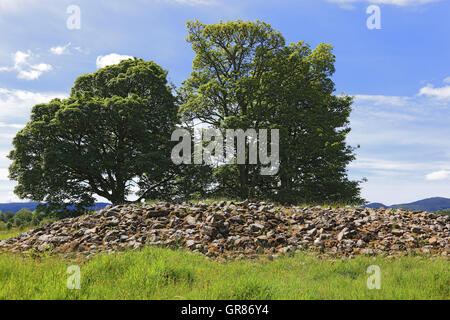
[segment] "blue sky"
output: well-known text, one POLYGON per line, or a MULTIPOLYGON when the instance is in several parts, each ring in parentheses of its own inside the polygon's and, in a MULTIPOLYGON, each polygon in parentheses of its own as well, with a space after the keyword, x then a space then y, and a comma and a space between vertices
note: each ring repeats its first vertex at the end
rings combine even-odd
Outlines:
POLYGON ((5 156, 11 149, 11 139, 28 120, 32 105, 54 98, 67 96, 76 76, 96 71, 98 67, 132 56, 155 61, 168 70, 170 80, 177 85, 190 75, 193 53, 186 41, 185 22, 196 18, 205 23, 216 23, 220 20, 261 20, 269 23, 283 34, 289 43, 304 40, 314 47, 323 42, 333 44, 336 57, 336 93, 355 95, 354 111, 351 116, 352 131, 348 138, 349 144, 362 146, 357 152, 357 159, 349 166, 349 174, 353 179, 368 178, 361 194, 368 200, 389 204, 407 202, 433 196, 450 197, 450 19, 450 2, 445 0, 178 0, 90 0, 0 0, 0 202, 19 201, 13 193, 14 182, 7 180, 7 168, 10 162, 5 156), (368 30, 366 22, 370 15, 366 13, 367 6, 379 5, 381 16, 381 29, 368 30), (68 9, 71 5, 79 6, 81 15, 81 29, 67 29, 68 9))

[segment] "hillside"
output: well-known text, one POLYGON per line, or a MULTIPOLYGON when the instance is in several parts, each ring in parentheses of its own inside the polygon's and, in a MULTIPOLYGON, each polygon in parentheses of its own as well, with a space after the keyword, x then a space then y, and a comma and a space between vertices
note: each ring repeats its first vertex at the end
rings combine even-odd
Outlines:
POLYGON ((450 199, 441 197, 435 197, 431 198, 425 199, 410 203, 387 206, 381 203, 371 203, 363 207, 370 208, 378 209, 382 207, 385 208, 391 208, 395 209, 400 208, 407 210, 418 211, 425 211, 432 212, 440 210, 449 209, 450 207, 450 199))
POLYGON ((377 209, 383 208, 387 208, 390 206, 387 206, 382 203, 371 203, 362 207, 366 208, 370 208, 377 209))

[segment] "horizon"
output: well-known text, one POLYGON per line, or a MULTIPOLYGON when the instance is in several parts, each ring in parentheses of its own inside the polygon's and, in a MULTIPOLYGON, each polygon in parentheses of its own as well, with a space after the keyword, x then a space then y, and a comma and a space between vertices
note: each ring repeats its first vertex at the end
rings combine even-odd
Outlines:
POLYGON ((450 22, 446 19, 450 6, 448 0, 424 1, 407 0, 402 1, 352 0, 326 0, 286 1, 281 4, 273 0, 255 6, 255 2, 207 0, 141 0, 125 3, 118 1, 99 1, 95 3, 84 0, 76 1, 82 13, 80 29, 68 29, 67 20, 73 12, 67 13, 72 1, 3 0, 0 4, 0 28, 7 31, 0 41, 0 203, 22 203, 31 201, 18 199, 13 193, 14 183, 7 178, 10 161, 6 156, 12 148, 11 140, 29 119, 31 107, 38 103, 47 102, 55 97, 67 97, 75 79, 82 74, 95 72, 101 67, 132 57, 155 61, 168 71, 168 79, 177 86, 189 77, 194 54, 186 40, 186 21, 198 19, 205 23, 217 23, 221 20, 260 20, 270 24, 284 35, 287 42, 307 41, 314 49, 321 42, 333 44, 336 60, 336 72, 333 77, 337 94, 343 93, 355 96, 348 140, 351 146, 362 146, 356 152, 358 158, 349 165, 349 176, 352 180, 369 179, 362 186, 362 197, 371 203, 376 202, 388 205, 407 203, 438 196, 450 199, 450 143, 446 137, 450 136, 450 63, 448 59, 450 22), (365 12, 371 4, 377 4, 381 11, 381 29, 368 29, 366 23, 370 15, 365 12))
MULTIPOLYGON (((381 202, 376 201, 370 202, 369 202, 365 205, 374 204, 381 204, 389 206, 400 205, 413 203, 421 201, 429 200, 434 199, 443 199, 450 200, 450 198, 435 196, 437 197, 433 197, 415 200, 408 203, 396 203, 388 204, 381 202)), ((46 202, 30 201, 16 201, 14 202, 0 202, 0 205, 13 204, 19 204, 38 203, 44 203, 46 202)), ((113 205, 109 202, 99 201, 95 201, 94 205, 102 204, 113 205)))

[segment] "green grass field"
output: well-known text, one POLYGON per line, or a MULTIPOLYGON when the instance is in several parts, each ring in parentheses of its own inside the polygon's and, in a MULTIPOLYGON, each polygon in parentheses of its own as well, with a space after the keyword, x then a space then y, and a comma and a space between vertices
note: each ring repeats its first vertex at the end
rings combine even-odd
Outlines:
POLYGON ((26 228, 18 228, 14 227, 16 228, 12 228, 9 230, 0 231, 0 240, 2 240, 14 237, 18 235, 20 233, 25 232, 31 229, 30 227, 26 228))
POLYGON ((0 254, 0 299, 450 299, 450 264, 444 258, 406 257, 395 259, 376 257, 360 257, 353 259, 323 260, 312 254, 302 253, 272 261, 262 259, 258 261, 247 260, 223 262, 212 261, 202 256, 182 251, 158 248, 147 248, 141 251, 132 251, 110 255, 99 255, 86 262, 47 256, 24 257, 10 254, 0 254), (370 275, 365 272, 370 265, 378 265, 381 271, 381 290, 368 290, 366 283, 370 275), (79 265, 81 273, 81 288, 77 290, 69 290, 66 283, 71 274, 66 273, 69 265, 79 265))

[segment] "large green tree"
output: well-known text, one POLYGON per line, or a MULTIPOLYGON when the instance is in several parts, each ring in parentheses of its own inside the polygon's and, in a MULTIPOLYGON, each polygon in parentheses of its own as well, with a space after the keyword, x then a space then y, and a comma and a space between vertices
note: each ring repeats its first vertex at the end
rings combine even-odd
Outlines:
POLYGON ((330 45, 320 44, 313 50, 302 41, 285 47, 272 61, 272 67, 263 80, 264 102, 256 113, 261 116, 261 122, 267 121, 266 125, 276 125, 280 130, 280 169, 276 177, 276 200, 291 202, 350 202, 357 203, 362 201, 359 196, 360 190, 359 185, 360 181, 350 181, 347 176, 347 165, 355 158, 354 149, 346 144, 346 137, 350 130, 349 123, 352 101, 352 97, 334 95, 335 88, 331 77, 335 71, 334 65, 335 59, 330 45))
MULTIPOLYGON (((217 128, 255 128, 255 120, 251 115, 259 100, 261 79, 270 68, 271 61, 278 51, 283 47, 285 42, 280 33, 273 30, 268 24, 261 22, 244 22, 240 20, 233 22, 206 25, 198 21, 188 22, 187 26, 189 34, 186 40, 192 45, 195 55, 191 77, 184 82, 183 87, 180 91, 184 103, 180 109, 182 115, 187 119, 198 119, 217 128)), ((241 196, 245 197, 250 194, 249 175, 250 166, 246 164, 237 164, 239 180, 238 191, 241 196)))
POLYGON ((259 165, 240 164, 235 166, 237 170, 221 168, 215 171, 215 181, 220 191, 232 190, 242 197, 270 198, 289 202, 312 201, 316 202, 331 201, 359 202, 359 182, 347 179, 346 165, 354 159, 353 149, 346 145, 345 137, 350 130, 348 120, 351 109, 352 99, 347 96, 335 96, 332 77, 335 59, 330 45, 322 44, 313 50, 303 42, 286 45, 283 36, 269 25, 259 21, 249 22, 237 21, 208 25, 195 21, 187 23, 188 34, 187 41, 192 45, 195 55, 191 77, 184 82, 180 92, 183 103, 180 110, 186 120, 196 119, 223 130, 228 128, 255 129, 280 129, 280 169, 275 176, 260 176, 259 165), (237 179, 232 179, 237 173, 237 179))
POLYGON ((70 203, 76 204, 80 207, 92 205, 95 195, 103 197, 115 204, 124 203, 131 192, 136 191, 141 198, 156 197, 164 194, 166 188, 176 176, 170 157, 172 143, 169 138, 178 121, 176 103, 166 79, 167 72, 153 62, 135 58, 123 61, 116 65, 108 66, 94 73, 81 76, 76 80, 69 98, 62 100, 57 99, 33 107, 30 121, 16 136, 13 141, 14 149, 9 156, 13 161, 9 169, 11 179, 18 181, 15 192, 19 197, 46 202, 54 206, 70 203))

